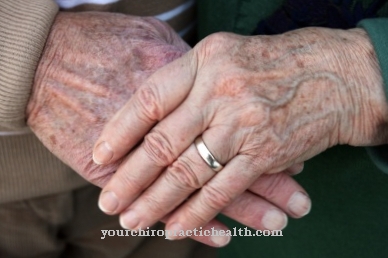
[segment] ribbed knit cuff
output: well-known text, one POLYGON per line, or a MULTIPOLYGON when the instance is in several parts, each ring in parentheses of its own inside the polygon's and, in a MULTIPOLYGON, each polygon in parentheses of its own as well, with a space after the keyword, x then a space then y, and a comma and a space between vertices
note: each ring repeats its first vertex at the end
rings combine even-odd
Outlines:
POLYGON ((36 69, 52 24, 58 11, 58 7, 54 1, 50 0, 0 0, 0 126, 5 128, 16 129, 25 127, 25 112, 31 89, 36 69))
MULTIPOLYGON (((367 32, 372 42, 379 62, 380 68, 384 83, 384 88, 386 97, 388 100, 388 18, 377 18, 373 19, 369 19, 361 21, 357 26, 364 28, 367 32)), ((375 164, 380 169, 384 172, 388 174, 388 145, 383 145, 376 147, 371 147, 367 148, 368 153, 375 164)))

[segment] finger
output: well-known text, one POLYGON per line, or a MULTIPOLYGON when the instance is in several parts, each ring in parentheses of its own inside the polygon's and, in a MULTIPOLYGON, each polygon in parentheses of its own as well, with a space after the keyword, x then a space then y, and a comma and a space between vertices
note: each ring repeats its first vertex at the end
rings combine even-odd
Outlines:
POLYGON ((282 210, 286 212, 291 216, 295 218, 299 218, 305 216, 310 212, 311 206, 311 201, 306 192, 295 180, 285 173, 283 171, 282 173, 272 174, 267 175, 267 174, 261 176, 250 186, 248 190, 253 193, 269 201, 278 207, 282 210))
POLYGON ((304 162, 300 162, 302 163, 297 163, 286 169, 285 172, 286 173, 290 175, 296 175, 302 172, 304 168, 304 162))
POLYGON ((256 179, 263 172, 253 173, 253 168, 252 161, 245 156, 239 155, 234 158, 224 167, 222 171, 217 174, 210 180, 195 194, 186 202, 173 213, 166 226, 166 229, 171 230, 182 230, 195 228, 205 224, 216 216, 219 212, 230 204, 236 198, 244 192, 256 179))
MULTIPOLYGON (((281 210, 288 211, 291 216, 295 216, 293 211, 289 209, 290 203, 294 202, 293 200, 298 193, 303 193, 303 196, 307 196, 302 187, 297 184, 296 181, 284 173, 277 173, 279 174, 268 175, 264 175, 257 179, 249 189, 241 195, 236 198, 229 206, 222 210, 222 214, 231 218, 247 226, 257 230, 281 230, 285 228, 287 224, 287 215, 281 210), (263 196, 263 198, 257 195, 263 196)), ((309 210, 312 204, 306 205, 305 200, 303 200, 304 212, 309 210)), ((308 198, 308 203, 311 203, 308 198)))
MULTIPOLYGON (((168 167, 162 175, 121 215, 123 226, 133 229, 146 227, 152 225, 178 206, 196 190, 200 188, 210 179, 216 174, 205 162, 198 152, 194 144, 193 143, 172 165, 168 167)), ((211 153, 214 149, 214 155, 217 160, 222 163, 226 163, 238 150, 235 137, 231 132, 232 128, 228 129, 207 131, 201 136, 205 139, 209 139, 211 145, 209 146, 211 153), (223 141, 210 141, 210 139, 215 139, 216 135, 229 140, 223 141), (228 146, 236 146, 230 149, 228 146)), ((120 196, 124 204, 119 207, 123 207, 128 204, 127 200, 130 199, 134 200, 132 196, 136 196, 141 192, 130 192, 123 188, 120 196)), ((146 172, 153 171, 148 168, 144 173, 136 174, 138 170, 129 170, 134 178, 130 181, 135 181, 137 185, 142 184, 139 180, 146 172)), ((110 189, 117 191, 117 186, 112 186, 110 189)), ((131 160, 140 160, 137 158, 131 158, 131 160)), ((123 180, 117 180, 122 184, 123 180)))
POLYGON ((149 77, 145 83, 141 86, 133 96, 117 114, 107 123, 102 132, 94 147, 93 154, 93 159, 96 164, 107 164, 115 161, 122 157, 137 144, 152 127, 156 123, 165 117, 181 103, 189 93, 194 82, 196 67, 196 59, 193 51, 189 51, 188 53, 162 68, 149 77))
MULTIPOLYGON (((229 229, 222 223, 215 219, 213 219, 208 223, 204 226, 190 231, 182 232, 166 231, 166 238, 172 240, 179 238, 189 237, 194 240, 213 247, 221 247, 225 246, 229 243, 231 239, 231 235, 223 234, 224 231, 226 234, 229 229), (185 236, 178 236, 183 235, 185 236)), ((161 221, 165 223, 168 220, 168 216, 161 221)))
MULTIPOLYGON (((164 167, 172 163, 194 140, 192 137, 198 135, 197 131, 205 126, 208 123, 203 121, 199 127, 196 118, 199 112, 188 112, 189 119, 176 124, 175 113, 168 117, 152 130, 147 136, 140 147, 136 149, 129 159, 122 164, 107 185, 103 189, 99 202, 100 208, 105 212, 111 214, 115 214, 120 212, 127 208, 143 190, 147 188, 159 175, 163 171, 164 167), (179 132, 187 132, 187 135, 180 137, 179 132), (178 143, 170 143, 175 139, 178 143), (167 125, 170 130, 165 130, 167 125)), ((216 156, 221 163, 225 163, 238 152, 239 145, 234 143, 237 141, 233 133, 235 127, 220 127, 217 129, 206 131, 203 136, 204 138, 208 137, 214 139, 221 137, 229 140, 212 142, 211 148, 215 150, 216 156), (233 149, 228 147, 233 145, 233 149)), ((179 192, 175 192, 174 196, 178 196, 184 200, 192 189, 183 188, 179 192)), ((196 161, 193 161, 194 164, 201 162, 203 167, 195 173, 209 169, 197 152, 196 155, 196 161)), ((158 202, 164 197, 163 192, 167 191, 168 187, 164 186, 158 193, 158 202)), ((180 113, 185 114, 184 110, 189 110, 184 105, 178 108, 178 118, 180 113)), ((171 208, 169 205, 165 208, 171 208)))
POLYGON ((137 198, 135 202, 128 207, 120 216, 120 222, 123 227, 134 230, 152 225, 158 221, 188 198, 192 193, 203 186, 215 173, 202 159, 199 155, 197 149, 193 143, 172 165, 168 167, 152 185, 137 198))
MULTIPOLYGON (((145 228, 154 224, 177 207, 192 193, 203 186, 215 173, 200 158, 194 145, 192 145, 171 166, 167 168, 161 176, 131 205, 120 215, 120 219, 121 225, 125 228, 135 230, 139 228, 145 228)), ((250 190, 255 193, 264 197, 270 202, 289 212, 292 217, 300 217, 306 215, 308 211, 306 210, 309 205, 309 199, 302 188, 290 177, 280 172, 279 174, 265 175, 261 177, 251 186, 250 190), (292 199, 293 201, 288 205, 289 197, 295 193, 296 197, 292 199)))
POLYGON ((120 166, 115 174, 104 188, 99 203, 102 210, 107 213, 112 214, 120 212, 131 204, 139 194, 151 184, 159 175, 163 171, 165 167, 169 165, 193 142, 196 135, 200 134, 203 129, 200 112, 187 112, 188 108, 183 105, 174 112, 177 116, 185 117, 185 120, 178 123, 171 121, 169 116, 157 126, 147 135, 142 143, 120 166), (184 135, 178 136, 180 132, 184 132, 184 135))
MULTIPOLYGON (((228 230, 229 229, 220 222, 216 220, 213 220, 209 222, 209 223, 202 227, 199 227, 199 229, 196 233, 194 230, 193 234, 197 234, 190 237, 194 240, 198 241, 207 245, 215 247, 221 247, 225 246, 229 243, 231 239, 231 235, 225 235, 221 232, 227 232, 228 230)), ((170 239, 174 239, 174 237, 180 237, 174 234, 170 238, 170 239)), ((187 233, 186 231, 186 235, 188 235, 187 233)))
POLYGON ((257 230, 281 230, 285 228, 288 222, 287 215, 277 207, 266 200, 248 191, 246 191, 235 199, 229 206, 222 210, 222 214, 235 220, 246 226, 253 228, 257 230))
MULTIPOLYGON (((287 221, 284 214, 281 210, 285 211, 293 217, 298 218, 304 216, 309 213, 311 206, 311 201, 302 187, 294 180, 289 176, 283 172, 277 174, 263 175, 256 180, 249 188, 249 190, 236 198, 225 208, 221 211, 226 215, 236 220, 245 225, 258 229, 280 230, 285 227, 287 221), (246 204, 255 202, 256 206, 246 204)), ((190 204, 190 200, 178 209, 177 213, 182 212, 182 214, 172 214, 166 228, 175 227, 184 229, 188 227, 194 227, 213 217, 218 213, 209 211, 212 209, 217 210, 216 205, 223 206, 218 203, 226 202, 227 196, 216 189, 213 193, 207 195, 214 204, 207 204, 208 201, 203 199, 198 203, 190 204), (204 209, 208 212, 206 215, 204 209)), ((198 198, 199 194, 192 198, 198 198)))

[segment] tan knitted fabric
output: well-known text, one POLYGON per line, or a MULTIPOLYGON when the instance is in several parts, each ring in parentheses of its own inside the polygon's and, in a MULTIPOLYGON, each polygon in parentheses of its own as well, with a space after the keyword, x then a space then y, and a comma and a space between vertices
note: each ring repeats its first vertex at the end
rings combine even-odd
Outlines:
MULTIPOLYGON (((0 0, 0 130, 4 131, 12 129, 16 130, 25 127, 25 111, 37 65, 52 23, 58 11, 58 6, 52 0, 0 0)), ((87 183, 45 149, 33 134, 19 136, 0 136, 0 203, 40 196, 52 192, 65 191, 87 183)))
POLYGON ((57 6, 53 1, 47 0, 0 0, 0 103, 0 126, 11 128, 19 128, 25 126, 25 119, 24 115, 32 83, 37 65, 52 23, 58 10, 57 6))

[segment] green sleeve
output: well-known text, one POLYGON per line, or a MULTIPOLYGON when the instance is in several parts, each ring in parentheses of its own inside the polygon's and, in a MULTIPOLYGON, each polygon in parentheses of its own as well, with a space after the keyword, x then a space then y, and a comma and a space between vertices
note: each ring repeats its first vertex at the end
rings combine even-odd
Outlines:
POLYGON ((202 39, 212 33, 223 31, 227 32, 231 32, 244 35, 250 35, 256 27, 258 22, 272 14, 275 10, 281 6, 284 0, 259 1, 245 0, 231 0, 227 1, 217 0, 198 0, 198 31, 199 39, 202 39))
MULTIPOLYGON (((358 27, 361 27, 366 30, 373 44, 375 51, 377 55, 383 79, 384 84, 384 88, 385 94, 388 100, 388 18, 377 18, 373 19, 368 19, 361 21, 358 25, 358 27)), ((382 146, 367 148, 368 153, 376 165, 379 168, 386 173, 388 173, 388 145, 382 145, 382 146)))
POLYGON ((370 19, 362 20, 357 26, 361 27, 366 30, 373 44, 375 51, 377 55, 381 70, 382 76, 384 81, 384 85, 385 93, 388 100, 388 18, 378 18, 374 19, 370 19))

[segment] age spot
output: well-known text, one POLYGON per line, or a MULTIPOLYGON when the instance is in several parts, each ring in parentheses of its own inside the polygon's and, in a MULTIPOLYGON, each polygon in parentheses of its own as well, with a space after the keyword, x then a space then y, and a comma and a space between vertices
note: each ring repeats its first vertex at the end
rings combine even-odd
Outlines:
POLYGON ((49 139, 50 137, 50 141, 54 147, 57 143, 56 137, 54 135, 50 135, 49 139))
POLYGON ((261 54, 262 57, 265 58, 269 58, 269 52, 266 50, 264 50, 261 54))

